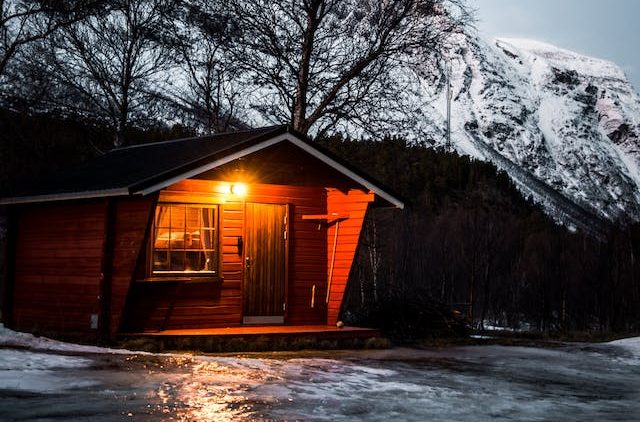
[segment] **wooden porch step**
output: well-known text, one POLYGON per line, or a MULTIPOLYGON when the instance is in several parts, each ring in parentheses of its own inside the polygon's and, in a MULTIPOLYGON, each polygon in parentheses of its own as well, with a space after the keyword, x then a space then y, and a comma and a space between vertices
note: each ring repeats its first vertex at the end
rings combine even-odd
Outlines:
POLYGON ((306 326, 272 326, 256 325, 219 328, 199 329, 169 330, 155 332, 133 333, 122 333, 118 340, 118 345, 129 349, 156 352, 175 350, 185 350, 209 353, 232 352, 271 351, 313 349, 343 349, 382 348, 389 347, 389 342, 385 339, 381 338, 379 330, 357 327, 343 327, 310 325, 306 326))

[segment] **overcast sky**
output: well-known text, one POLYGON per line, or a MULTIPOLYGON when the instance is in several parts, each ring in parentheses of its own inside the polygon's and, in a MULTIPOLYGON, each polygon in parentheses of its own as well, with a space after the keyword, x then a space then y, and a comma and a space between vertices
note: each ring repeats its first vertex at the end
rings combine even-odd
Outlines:
POLYGON ((613 61, 623 69, 635 87, 636 91, 640 91, 640 0, 469 0, 469 4, 476 9, 478 21, 476 25, 482 34, 489 37, 514 37, 534 39, 547 42, 554 45, 588 55, 613 61))

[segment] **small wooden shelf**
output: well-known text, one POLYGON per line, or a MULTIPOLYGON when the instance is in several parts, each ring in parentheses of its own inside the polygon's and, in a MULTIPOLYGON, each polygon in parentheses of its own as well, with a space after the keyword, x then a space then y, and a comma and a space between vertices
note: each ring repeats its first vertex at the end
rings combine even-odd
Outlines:
POLYGON ((302 220, 307 220, 326 221, 328 225, 334 222, 345 220, 350 218, 349 214, 332 213, 330 214, 308 214, 302 215, 302 220))
POLYGON ((178 283, 191 284, 214 283, 222 283, 224 278, 214 275, 199 275, 191 276, 167 275, 165 276, 155 276, 142 279, 135 280, 135 283, 144 284, 157 284, 178 283))
POLYGON ((155 253, 156 252, 208 252, 214 252, 217 250, 213 249, 193 248, 171 248, 173 249, 167 248, 154 248, 155 253))

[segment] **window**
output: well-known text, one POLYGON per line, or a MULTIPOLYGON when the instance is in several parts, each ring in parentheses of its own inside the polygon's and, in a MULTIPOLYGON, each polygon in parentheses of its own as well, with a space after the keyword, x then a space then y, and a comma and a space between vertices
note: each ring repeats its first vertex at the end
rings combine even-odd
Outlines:
POLYGON ((209 275, 216 274, 218 269, 217 215, 218 207, 208 205, 176 204, 159 204, 156 208, 153 231, 151 257, 151 275, 176 274, 183 273, 209 275))

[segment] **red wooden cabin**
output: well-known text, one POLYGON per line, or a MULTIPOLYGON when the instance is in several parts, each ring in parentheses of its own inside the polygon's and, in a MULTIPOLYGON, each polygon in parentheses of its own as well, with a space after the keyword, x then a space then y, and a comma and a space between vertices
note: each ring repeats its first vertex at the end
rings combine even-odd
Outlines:
POLYGON ((25 194, 0 201, 10 205, 10 241, 4 311, 5 324, 18 330, 68 337, 113 339, 118 333, 258 325, 335 325, 339 317, 342 300, 366 210, 371 204, 403 208, 403 202, 361 172, 283 126, 248 131, 140 145, 115 150, 25 194))

